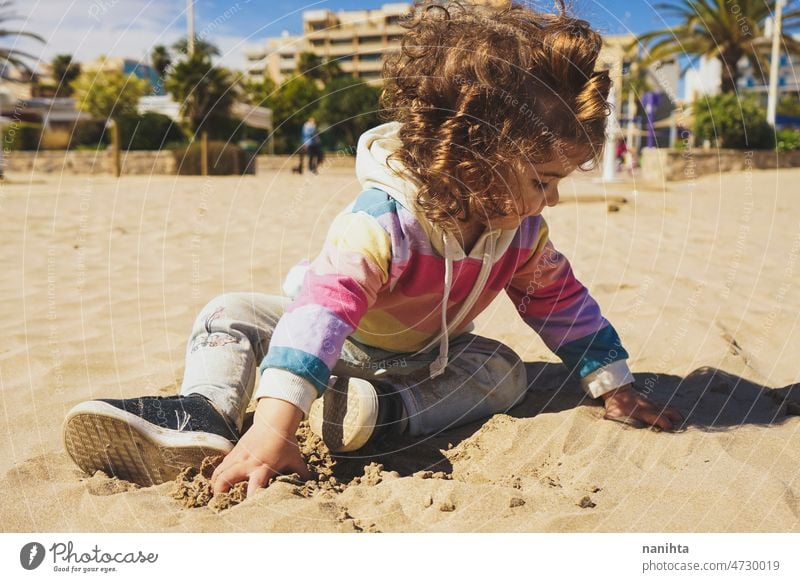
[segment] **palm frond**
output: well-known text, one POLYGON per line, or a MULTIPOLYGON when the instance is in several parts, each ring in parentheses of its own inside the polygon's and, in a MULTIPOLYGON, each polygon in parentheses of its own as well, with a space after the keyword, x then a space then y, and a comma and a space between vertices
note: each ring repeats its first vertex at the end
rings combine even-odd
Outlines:
POLYGON ((0 29, 0 37, 13 36, 22 36, 32 38, 41 42, 46 43, 47 41, 41 36, 35 33, 28 32, 24 31, 11 31, 13 30, 0 29))
POLYGON ((0 48, 0 57, 5 58, 12 55, 18 57, 26 58, 30 59, 37 60, 39 57, 18 49, 4 48, 0 48))

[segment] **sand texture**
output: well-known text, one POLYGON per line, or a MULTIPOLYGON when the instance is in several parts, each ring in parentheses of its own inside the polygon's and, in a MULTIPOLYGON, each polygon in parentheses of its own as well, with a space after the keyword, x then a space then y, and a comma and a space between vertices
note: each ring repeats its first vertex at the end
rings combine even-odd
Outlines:
POLYGON ((300 440, 317 477, 308 483, 285 475, 246 500, 243 486, 222 497, 209 495, 208 468, 186 472, 176 481, 145 489, 101 474, 85 475, 71 462, 61 443, 61 423, 68 409, 85 398, 175 394, 182 378, 187 337, 196 313, 213 297, 228 290, 280 293, 281 278, 298 259, 316 254, 332 216, 360 191, 351 168, 325 168, 318 177, 276 171, 242 178, 13 176, 1 186, 0 297, 0 391, 3 410, 0 419, 0 521, 4 531, 325 531, 358 532, 442 531, 800 531, 800 391, 798 366, 800 295, 800 170, 738 172, 655 189, 628 182, 605 186, 584 175, 563 182, 561 205, 546 211, 554 244, 568 257, 622 337, 638 382, 661 401, 669 400, 688 417, 687 429, 675 434, 636 429, 602 419, 600 402, 586 399, 578 386, 504 296, 479 317, 476 332, 509 343, 526 361, 531 391, 525 401, 508 413, 422 441, 396 439, 385 449, 334 457, 303 427, 300 440))

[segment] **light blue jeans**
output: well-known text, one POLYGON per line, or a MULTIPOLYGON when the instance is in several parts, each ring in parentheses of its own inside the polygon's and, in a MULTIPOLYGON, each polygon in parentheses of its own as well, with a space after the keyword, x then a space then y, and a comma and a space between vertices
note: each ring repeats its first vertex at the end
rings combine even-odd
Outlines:
MULTIPOLYGON (((449 341, 449 364, 443 374, 431 380, 428 368, 438 354, 438 348, 428 353, 416 355, 388 351, 365 345, 348 337, 332 374, 380 381, 393 387, 402 399, 408 419, 408 432, 413 436, 427 435, 506 411, 520 401, 526 393, 527 379, 524 364, 513 350, 500 342, 465 332, 449 341)), ((186 364, 180 394, 200 393, 216 404, 240 429, 257 380, 258 366, 267 352, 272 332, 291 299, 286 297, 258 293, 234 293, 217 296, 202 309, 194 323, 186 350, 186 364)))

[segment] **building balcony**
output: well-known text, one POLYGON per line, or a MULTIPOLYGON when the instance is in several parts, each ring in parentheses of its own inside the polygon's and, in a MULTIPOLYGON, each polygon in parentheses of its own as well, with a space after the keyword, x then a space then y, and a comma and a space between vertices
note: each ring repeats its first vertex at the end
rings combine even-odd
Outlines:
POLYGON ((358 69, 361 71, 382 71, 383 65, 383 61, 358 61, 358 69))
POLYGON ((388 47, 387 43, 379 42, 368 42, 370 43, 359 42, 357 46, 358 46, 359 51, 363 52, 370 51, 380 51, 388 47))
POLYGON ((256 60, 260 60, 265 58, 267 53, 264 48, 247 48, 243 50, 244 57, 249 60, 255 61, 256 60))
POLYGON ((255 67, 262 67, 262 68, 267 66, 268 58, 265 56, 259 59, 247 59, 246 66, 250 68, 255 67))
POLYGON ((341 56, 347 55, 351 55, 357 52, 358 47, 352 44, 348 45, 336 46, 329 46, 325 52, 328 57, 335 58, 341 56))

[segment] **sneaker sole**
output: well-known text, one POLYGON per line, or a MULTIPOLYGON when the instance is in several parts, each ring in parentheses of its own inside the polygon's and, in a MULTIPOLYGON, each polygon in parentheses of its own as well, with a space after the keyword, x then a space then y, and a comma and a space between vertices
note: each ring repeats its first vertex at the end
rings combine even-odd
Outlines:
POLYGON ((63 440, 65 448, 72 459, 82 470, 90 475, 99 470, 116 477, 144 486, 157 485, 174 479, 182 469, 190 466, 199 468, 205 456, 225 455, 232 450, 233 444, 223 437, 211 433, 189 432, 161 428, 133 414, 124 411, 104 402, 90 401, 75 406, 66 416, 63 429, 63 440))
POLYGON ((374 431, 378 416, 378 397, 374 388, 369 382, 356 378, 342 378, 326 389, 322 397, 314 401, 309 412, 309 424, 312 431, 321 438, 332 453, 355 451, 365 445, 374 431))

